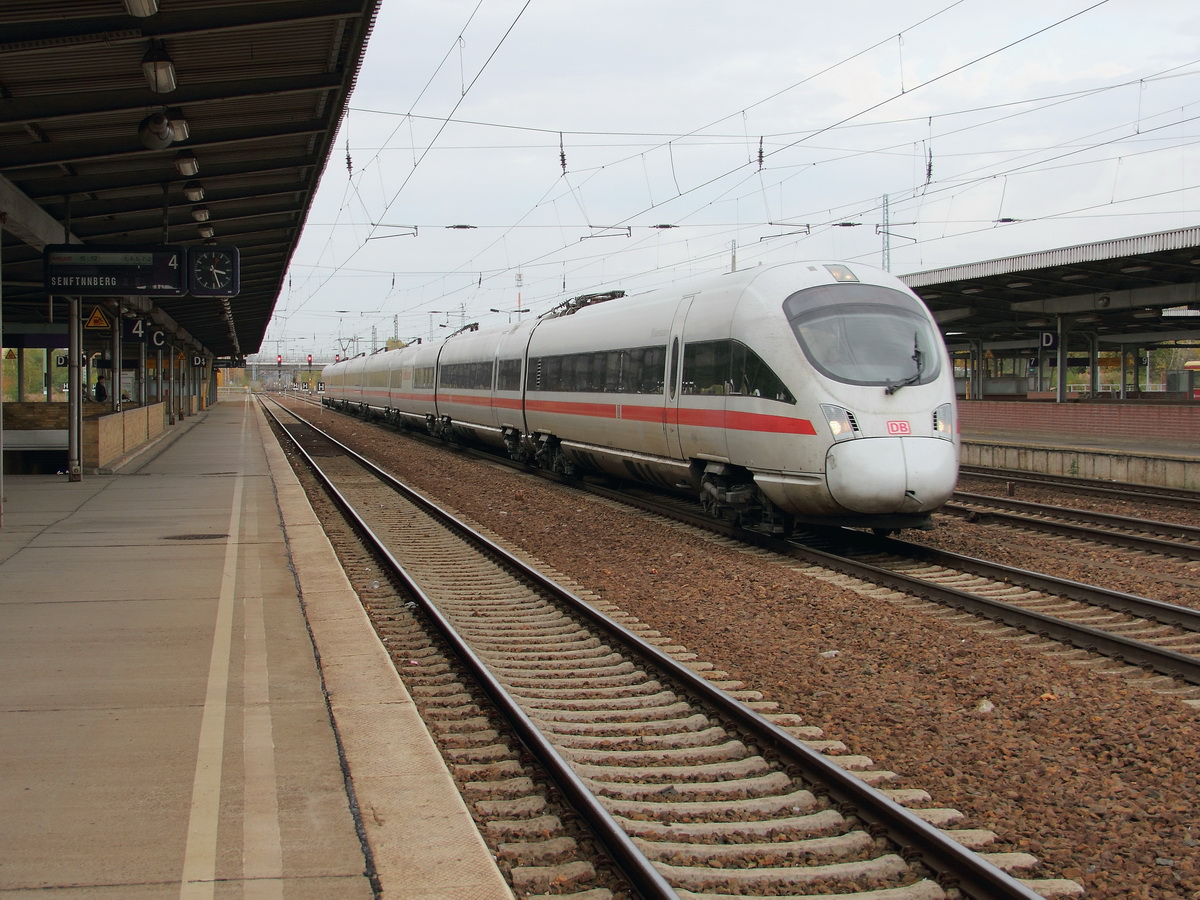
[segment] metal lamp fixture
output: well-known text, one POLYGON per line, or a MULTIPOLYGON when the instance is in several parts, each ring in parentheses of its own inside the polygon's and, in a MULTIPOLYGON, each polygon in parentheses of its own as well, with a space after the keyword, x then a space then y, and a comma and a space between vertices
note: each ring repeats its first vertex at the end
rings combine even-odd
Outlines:
POLYGON ((197 159, 192 151, 180 151, 175 158, 175 167, 180 174, 186 177, 190 177, 196 175, 199 170, 199 164, 197 159))
POLYGON ((177 88, 176 75, 173 62, 161 41, 151 41, 150 46, 142 60, 142 67, 149 89, 157 93, 169 93, 177 88))
POLYGON ((191 214, 194 220, 198 222, 205 222, 209 220, 210 216, 210 210, 205 206, 196 206, 191 209, 191 214))
POLYGON ((205 191, 202 184, 191 180, 184 185, 184 193, 187 200, 194 203, 203 200, 205 195, 205 191))
POLYGON ((215 229, 210 225, 202 225, 198 228, 198 232, 202 238, 212 238, 215 234, 215 229))
POLYGON ((173 135, 173 141, 178 142, 187 140, 190 136, 190 129, 187 121, 183 114, 182 108, 173 108, 166 111, 169 119, 173 135))
POLYGON ((162 112, 152 114, 141 121, 138 126, 138 134, 141 141, 148 149, 155 150, 165 149, 174 141, 173 123, 162 112))
POLYGON ((158 12, 158 4, 157 0, 123 0, 126 11, 129 15, 142 18, 154 15, 158 12))

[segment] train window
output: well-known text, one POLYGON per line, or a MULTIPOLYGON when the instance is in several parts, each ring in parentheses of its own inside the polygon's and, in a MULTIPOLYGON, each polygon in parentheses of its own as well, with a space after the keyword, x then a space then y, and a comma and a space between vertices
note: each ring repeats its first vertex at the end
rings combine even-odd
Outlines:
POLYGON ((684 348, 682 393, 686 394, 719 395, 731 392, 730 373, 730 358, 731 342, 727 340, 722 341, 690 342, 684 348))
POLYGON ((434 377, 435 371, 433 366, 426 367, 415 367, 413 374, 413 389, 434 389, 434 377))
POLYGON ((491 360, 474 362, 446 364, 440 367, 440 383, 442 387, 448 388, 474 390, 492 390, 493 364, 491 360))
POLYGON ((497 379, 496 390, 501 391, 520 391, 521 359, 510 359, 499 361, 497 365, 497 379))
POLYGON ((527 389, 532 391, 661 394, 663 386, 663 370, 665 362, 665 348, 660 346, 602 351, 530 358, 526 378, 527 389))
POLYGON ((676 392, 677 377, 679 373, 679 339, 677 337, 673 339, 671 347, 669 377, 669 395, 672 400, 675 398, 676 392))
POLYGON ((685 347, 684 352, 682 392, 686 394, 751 396, 791 403, 796 403, 795 398, 774 371, 752 350, 739 341, 690 342, 685 347))
POLYGON ((844 383, 866 385, 924 384, 934 380, 941 370, 941 340, 928 313, 918 300, 902 292, 878 286, 845 283, 806 289, 790 296, 783 306, 794 334, 809 362, 824 376, 844 383))

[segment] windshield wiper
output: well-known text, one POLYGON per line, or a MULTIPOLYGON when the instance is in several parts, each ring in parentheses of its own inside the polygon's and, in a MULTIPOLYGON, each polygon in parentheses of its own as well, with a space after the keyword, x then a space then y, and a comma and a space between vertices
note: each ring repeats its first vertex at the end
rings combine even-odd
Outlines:
POLYGON ((924 368, 923 359, 924 354, 919 347, 919 333, 914 332, 914 352, 911 358, 915 361, 916 371, 913 375, 894 383, 889 383, 885 389, 885 394, 890 396, 903 387, 918 383, 922 377, 924 368))

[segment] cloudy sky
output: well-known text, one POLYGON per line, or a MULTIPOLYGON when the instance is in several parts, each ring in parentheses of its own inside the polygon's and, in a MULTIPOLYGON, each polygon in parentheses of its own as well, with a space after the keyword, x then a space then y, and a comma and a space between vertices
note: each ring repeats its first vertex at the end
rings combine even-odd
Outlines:
POLYGON ((1200 6, 1175 0, 904 0, 845 0, 836 4, 772 0, 384 0, 351 103, 261 351, 266 355, 314 353, 318 358, 381 346, 388 337, 438 339, 465 322, 493 325, 545 310, 564 297, 604 288, 644 290, 698 274, 799 259, 840 259, 866 262, 902 274, 1093 241, 1197 225, 1200 218, 1200 6))

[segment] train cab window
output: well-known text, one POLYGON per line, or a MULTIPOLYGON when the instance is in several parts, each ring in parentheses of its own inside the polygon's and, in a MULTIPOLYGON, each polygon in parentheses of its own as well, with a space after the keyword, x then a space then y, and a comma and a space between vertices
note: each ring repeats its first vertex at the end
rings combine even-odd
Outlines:
POLYGON ((842 283, 805 289, 790 296, 782 306, 796 338, 809 362, 826 377, 848 384, 888 386, 929 383, 939 375, 941 363, 941 340, 928 313, 918 300, 900 291, 873 285, 842 283))
POLYGON ((754 351, 739 341, 690 342, 685 346, 683 369, 683 393, 703 395, 734 395, 756 397, 795 404, 795 398, 778 376, 754 351))
POLYGON ((496 391, 519 391, 521 387, 520 379, 521 373, 521 360, 517 359, 499 360, 497 367, 497 378, 496 391))

